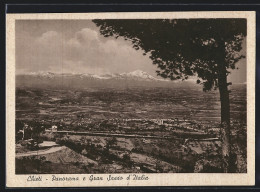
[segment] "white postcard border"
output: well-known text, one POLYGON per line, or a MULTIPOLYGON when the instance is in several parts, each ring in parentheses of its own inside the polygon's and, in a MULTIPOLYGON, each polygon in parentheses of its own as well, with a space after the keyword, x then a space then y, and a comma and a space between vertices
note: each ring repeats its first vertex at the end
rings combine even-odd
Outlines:
POLYGON ((116 186, 221 186, 242 186, 255 184, 255 46, 255 23, 255 12, 251 11, 217 11, 209 12, 203 11, 201 12, 160 12, 154 13, 150 12, 130 13, 56 13, 30 14, 7 14, 6 17, 6 102, 6 186, 9 187, 93 187, 116 186), (105 179, 102 181, 89 181, 90 174, 45 174, 33 175, 42 177, 42 181, 27 181, 29 175, 16 175, 15 172, 15 20, 58 19, 147 19, 154 19, 158 18, 211 18, 247 18, 247 104, 247 173, 240 174, 238 173, 163 173, 143 174, 149 177, 149 180, 127 180, 127 177, 133 174, 110 174, 124 177, 124 179, 119 181, 107 181, 108 174, 95 174, 95 176, 101 176, 105 179), (52 181, 53 175, 60 178, 67 177, 78 177, 79 181, 52 181))

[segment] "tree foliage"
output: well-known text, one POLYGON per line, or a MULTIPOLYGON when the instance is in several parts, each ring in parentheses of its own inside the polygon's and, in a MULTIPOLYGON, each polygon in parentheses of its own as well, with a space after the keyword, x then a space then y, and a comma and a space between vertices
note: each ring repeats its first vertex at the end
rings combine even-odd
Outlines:
POLYGON ((194 75, 198 77, 197 83, 203 85, 203 90, 206 91, 219 86, 218 81, 219 70, 217 65, 224 63, 226 70, 226 75, 230 74, 230 69, 235 69, 238 61, 246 56, 241 55, 242 42, 247 33, 246 28, 246 19, 148 19, 122 20, 119 19, 115 20, 92 20, 100 29, 101 34, 106 37, 112 36, 116 38, 121 36, 132 43, 133 47, 137 50, 142 49, 144 55, 148 54, 154 64, 158 66, 157 75, 173 80, 180 79, 185 80, 194 75))

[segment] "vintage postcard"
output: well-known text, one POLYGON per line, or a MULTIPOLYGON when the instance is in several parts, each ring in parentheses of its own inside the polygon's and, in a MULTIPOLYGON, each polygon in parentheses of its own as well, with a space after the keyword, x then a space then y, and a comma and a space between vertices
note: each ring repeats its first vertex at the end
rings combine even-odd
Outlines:
POLYGON ((7 14, 6 47, 7 54, 6 69, 6 149, 7 187, 92 187, 115 186, 218 186, 255 185, 255 12, 240 11, 212 12, 117 13, 7 14))

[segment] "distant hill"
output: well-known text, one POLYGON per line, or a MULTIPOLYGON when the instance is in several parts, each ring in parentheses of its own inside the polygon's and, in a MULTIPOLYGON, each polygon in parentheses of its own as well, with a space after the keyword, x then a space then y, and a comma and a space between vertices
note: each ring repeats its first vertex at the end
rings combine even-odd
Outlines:
POLYGON ((140 87, 176 87, 188 87, 190 88, 198 86, 193 80, 183 81, 172 81, 154 77, 146 72, 139 70, 127 73, 115 74, 106 74, 102 75, 90 74, 74 74, 66 73, 60 74, 48 72, 31 73, 27 74, 22 74, 16 75, 16 86, 19 87, 47 88, 68 89, 75 89, 96 88, 94 87, 103 88, 117 88, 140 87))

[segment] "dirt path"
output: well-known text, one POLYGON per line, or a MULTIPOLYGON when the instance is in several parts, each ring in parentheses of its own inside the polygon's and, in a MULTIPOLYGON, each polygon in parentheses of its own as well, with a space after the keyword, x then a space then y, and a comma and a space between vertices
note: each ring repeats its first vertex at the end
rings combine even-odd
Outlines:
POLYGON ((65 146, 59 146, 55 147, 52 147, 48 149, 44 150, 32 151, 24 153, 18 153, 17 152, 16 157, 33 156, 38 155, 43 155, 56 152, 62 150, 66 148, 65 146))

